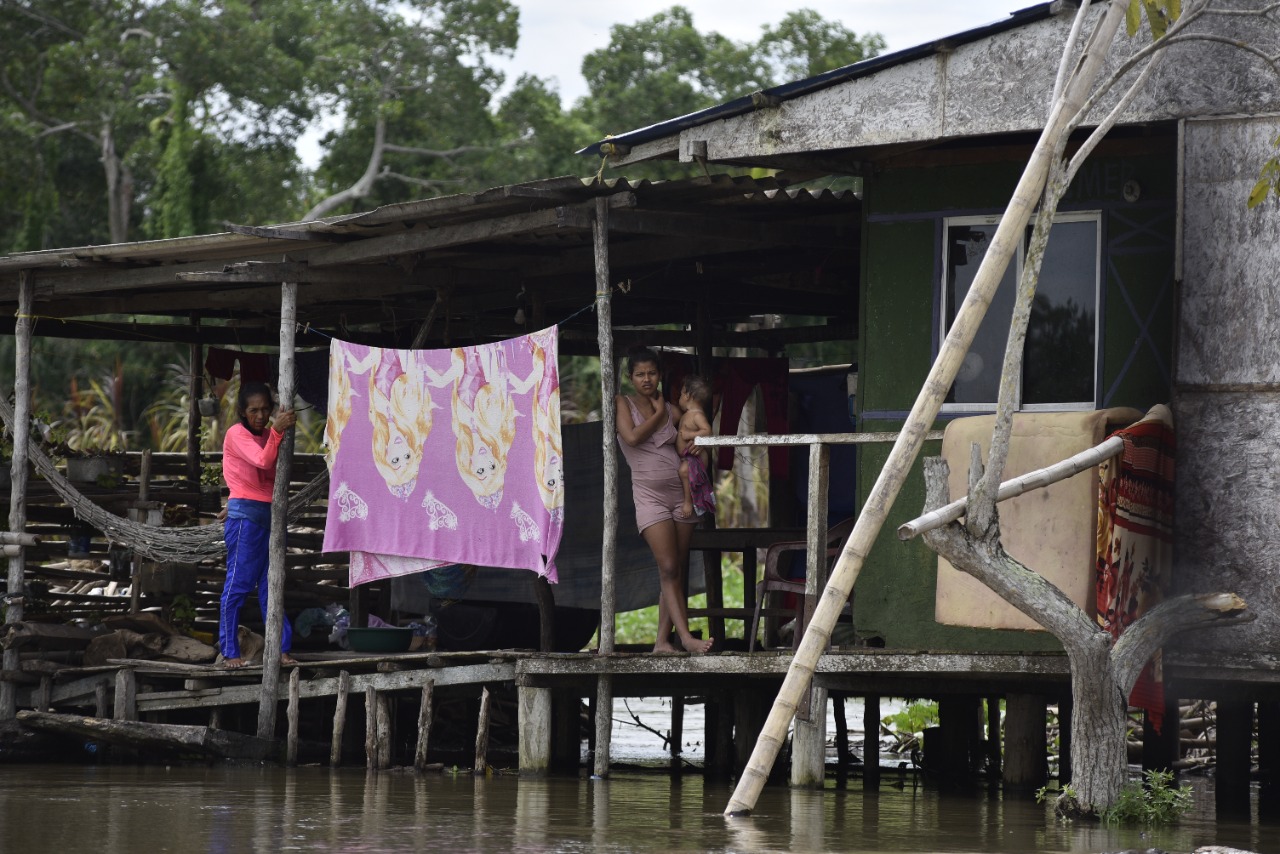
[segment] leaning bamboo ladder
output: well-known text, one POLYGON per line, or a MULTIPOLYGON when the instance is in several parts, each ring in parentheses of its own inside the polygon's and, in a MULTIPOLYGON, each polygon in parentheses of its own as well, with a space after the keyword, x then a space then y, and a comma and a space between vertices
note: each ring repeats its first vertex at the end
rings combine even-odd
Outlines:
POLYGON ((1109 0, 1103 17, 1091 35, 1068 82, 1052 106, 1046 124, 968 292, 901 431, 832 572, 746 766, 724 812, 726 816, 747 815, 754 808, 805 692, 810 688, 817 662, 829 643, 833 627, 898 494, 968 350, 1044 188, 1056 142, 1085 103, 1128 6, 1127 0, 1109 0))

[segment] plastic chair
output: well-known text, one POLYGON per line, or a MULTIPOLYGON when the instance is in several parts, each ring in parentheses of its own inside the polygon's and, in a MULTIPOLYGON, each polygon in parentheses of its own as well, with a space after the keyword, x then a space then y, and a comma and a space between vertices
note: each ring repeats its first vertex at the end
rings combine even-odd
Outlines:
MULTIPOLYGON (((805 579, 786 578, 779 570, 779 564, 783 555, 795 551, 805 551, 808 545, 807 540, 776 542, 767 548, 763 576, 756 586, 755 607, 750 629, 749 652, 754 652, 763 603, 769 592, 788 592, 796 595, 795 617, 796 623, 793 646, 797 646, 804 629, 804 618, 806 602, 805 579)), ((857 517, 850 517, 829 528, 826 539, 827 547, 826 552, 828 573, 854 526, 857 517)))

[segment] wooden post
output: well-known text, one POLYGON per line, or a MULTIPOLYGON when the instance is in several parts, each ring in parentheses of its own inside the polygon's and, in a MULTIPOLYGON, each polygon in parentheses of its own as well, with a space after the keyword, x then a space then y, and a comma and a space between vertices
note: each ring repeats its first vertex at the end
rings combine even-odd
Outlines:
MULTIPOLYGON (((18 272, 19 302, 15 325, 15 364, 13 438, 13 452, 11 462, 11 481, 9 530, 15 534, 22 533, 26 526, 27 517, 25 499, 27 489, 28 447, 30 431, 30 365, 33 319, 34 285, 30 271, 18 272)), ((7 576, 7 594, 4 602, 6 623, 20 623, 24 617, 25 552, 20 545, 17 552, 9 557, 7 576)), ((16 717, 17 684, 9 681, 0 681, 0 720, 10 720, 16 717)), ((20 651, 16 647, 2 651, 0 669, 7 671, 20 670, 20 651)))
POLYGON ((996 696, 988 696, 986 700, 987 768, 990 775, 994 778, 1000 778, 1002 774, 1002 753, 1001 746, 1002 742, 1001 727, 1000 698, 996 696))
POLYGON ((1035 695, 1011 693, 1006 696, 1004 730, 1004 754, 1003 787, 1007 790, 1031 791, 1044 786, 1047 778, 1047 740, 1046 721, 1047 705, 1044 697, 1035 695))
POLYGON ((551 763, 553 715, 552 711, 553 701, 551 689, 519 686, 517 690, 518 699, 519 752, 518 769, 522 775, 541 775, 548 771, 551 763))
MULTIPOLYGON (((616 386, 611 313, 611 290, 609 264, 609 201, 606 196, 596 197, 593 242, 595 269, 595 295, 602 392, 604 504, 602 539, 602 569, 601 622, 599 632, 599 654, 604 657, 614 652, 616 612, 615 573, 617 529, 617 469, 615 393, 616 386)), ((610 759, 613 694, 611 674, 603 673, 597 677, 593 774, 601 778, 608 776, 610 759)))
MULTIPOLYGON (((142 452, 139 479, 139 494, 134 506, 137 510, 129 515, 140 523, 146 523, 148 519, 149 482, 151 474, 151 450, 147 449, 142 452)), ((140 612, 142 556, 135 552, 131 561, 130 614, 136 615, 140 612)))
POLYGON ((390 768, 392 763, 392 746, 393 740, 391 706, 393 698, 388 692, 378 692, 376 704, 377 758, 377 769, 382 770, 390 768))
POLYGON ((846 784, 848 767, 850 763, 849 734, 846 712, 846 694, 842 693, 831 692, 829 696, 832 709, 835 730, 834 737, 837 766, 836 770, 837 786, 843 788, 846 784))
POLYGON ((287 714, 286 767, 293 767, 297 766, 300 694, 300 670, 295 667, 290 671, 287 714))
POLYGON ((864 763, 864 791, 878 791, 880 786, 879 738, 880 714, 880 695, 867 694, 864 699, 863 725, 864 729, 863 759, 864 763))
POLYGON ((489 689, 486 685, 482 689, 476 734, 474 770, 475 774, 484 774, 487 770, 487 752, 489 740, 489 730, 491 697, 489 689))
POLYGON ((682 770, 681 749, 682 751, 684 713, 685 707, 683 696, 677 695, 672 697, 671 723, 669 744, 670 772, 674 775, 679 776, 682 770))
MULTIPOLYGON (((189 398, 187 439, 186 444, 186 463, 187 477, 198 489, 201 479, 200 445, 201 419, 199 403, 203 390, 203 346, 198 342, 190 344, 189 353, 191 364, 191 375, 189 379, 188 394, 189 398)), ((198 330, 200 321, 198 317, 192 317, 191 324, 198 330)))
POLYGON ((1280 821, 1280 703, 1265 701, 1257 704, 1258 767, 1260 782, 1257 813, 1260 821, 1274 825, 1280 821))
MULTIPOLYGON (((416 772, 421 773, 426 770, 428 763, 429 736, 433 720, 433 695, 434 681, 428 681, 421 689, 421 702, 418 720, 418 736, 415 753, 414 766, 416 772)), ((520 723, 523 725, 523 716, 520 723)))
POLYGON ((609 212, 608 199, 602 195, 596 199, 593 239, 595 270, 595 296, 598 326, 597 330, 600 358, 603 434, 602 440, 604 513, 602 536, 602 582, 601 623, 599 631, 599 655, 613 654, 615 642, 615 566, 616 560, 618 471, 616 429, 616 387, 611 314, 611 288, 609 276, 609 248, 608 244, 609 212))
POLYGON ((339 674, 331 743, 330 762, 330 767, 335 768, 340 767, 345 723, 350 687, 350 673, 346 670, 341 670, 339 674))
POLYGON ((1065 696, 1059 698, 1058 705, 1059 733, 1059 759, 1058 778, 1060 787, 1072 781, 1072 760, 1073 740, 1071 735, 1073 726, 1072 722, 1074 702, 1069 691, 1065 696))
POLYGON ((366 726, 365 735, 366 771, 377 770, 377 748, 378 732, 377 709, 377 693, 375 687, 367 686, 365 693, 366 726))
POLYGON ((107 687, 105 683, 100 683, 94 688, 95 704, 95 717, 101 718, 105 718, 107 714, 107 687))
POLYGON ((1148 715, 1144 713, 1143 718, 1142 743, 1142 764, 1144 772, 1152 770, 1173 771, 1176 775, 1176 764, 1180 756, 1180 722, 1179 713, 1180 704, 1177 699, 1166 695, 1164 705, 1164 714, 1162 731, 1157 733, 1148 715))
POLYGON ((124 721, 136 721, 138 718, 136 698, 137 688, 136 674, 133 668, 125 667, 117 672, 116 677, 113 716, 113 720, 124 721))
MULTIPOLYGON (((802 643, 803 633, 811 621, 819 593, 826 587, 827 565, 826 546, 828 522, 828 501, 830 448, 821 442, 810 445, 809 476, 807 499, 806 571, 805 596, 802 625, 796 627, 796 644, 802 643)), ((811 687, 809 691, 803 693, 796 710, 793 749, 804 743, 810 749, 818 749, 805 739, 818 738, 818 733, 809 731, 801 732, 801 726, 814 724, 814 715, 810 712, 815 705, 819 712, 822 744, 825 744, 825 690, 819 695, 819 689, 811 687)), ((800 775, 810 783, 797 782, 797 764, 793 756, 792 776, 794 785, 811 785, 814 756, 806 756, 811 768, 800 775)))
POLYGON ((827 688, 812 685, 810 692, 812 696, 808 720, 802 720, 797 714, 794 724, 790 783, 793 787, 821 788, 824 784, 825 766, 827 688))
MULTIPOLYGON (((284 620, 285 556, 289 488, 295 430, 289 429, 280 443, 273 493, 271 533, 269 542, 268 605, 263 658, 262 690, 260 695, 257 737, 270 740, 274 735, 277 710, 284 620)), ((297 282, 282 283, 278 391, 281 408, 293 408, 297 282)))
POLYGON ((1216 811, 1219 817, 1234 816, 1246 817, 1250 812, 1250 782, 1251 758, 1250 754, 1253 728, 1253 703, 1241 700, 1219 700, 1217 704, 1217 738, 1215 788, 1216 811))
POLYGON ((704 772, 708 779, 727 780, 732 776, 734 755, 733 748, 733 703, 731 695, 726 691, 720 690, 708 694, 705 706, 704 720, 705 734, 704 738, 705 750, 704 772))

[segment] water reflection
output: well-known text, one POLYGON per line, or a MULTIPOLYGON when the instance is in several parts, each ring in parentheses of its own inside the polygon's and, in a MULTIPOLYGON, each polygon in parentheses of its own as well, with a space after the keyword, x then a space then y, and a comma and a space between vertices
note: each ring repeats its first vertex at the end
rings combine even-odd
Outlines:
POLYGON ((1185 852, 1210 843, 1280 854, 1280 838, 1264 837, 1257 824, 1214 822, 1213 792, 1196 779, 1196 811, 1179 827, 1148 831, 1055 821, 1046 807, 1031 800, 981 792, 966 796, 907 786, 864 795, 859 789, 814 791, 766 787, 754 816, 727 820, 721 814, 731 788, 705 784, 693 774, 676 781, 662 773, 621 772, 605 780, 456 775, 366 774, 362 769, 186 768, 0 766, 0 848, 9 852, 91 850, 114 854, 140 852, 421 851, 443 846, 458 852, 555 852, 687 850, 718 852, 850 851, 855 852, 1096 852, 1153 848, 1185 852))

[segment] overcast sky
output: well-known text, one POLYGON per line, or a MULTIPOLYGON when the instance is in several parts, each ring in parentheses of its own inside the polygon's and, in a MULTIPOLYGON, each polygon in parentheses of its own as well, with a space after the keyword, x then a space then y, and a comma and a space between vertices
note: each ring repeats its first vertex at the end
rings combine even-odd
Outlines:
MULTIPOLYGON (((874 31, 886 37, 888 51, 896 51, 1006 18, 1012 12, 1035 4, 1033 0, 968 0, 964 3, 941 0, 747 0, 685 0, 681 4, 692 11, 695 27, 702 33, 714 31, 739 42, 758 39, 765 24, 776 25, 788 11, 804 8, 816 10, 824 19, 838 21, 861 36, 874 31)), ((514 0, 520 11, 520 39, 514 59, 498 62, 512 81, 524 72, 555 79, 566 108, 587 92, 580 70, 584 55, 608 44, 611 25, 632 24, 678 4, 673 0, 631 0, 625 3, 591 2, 587 0, 514 0)))

